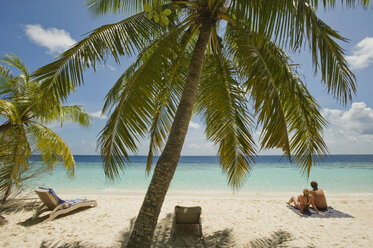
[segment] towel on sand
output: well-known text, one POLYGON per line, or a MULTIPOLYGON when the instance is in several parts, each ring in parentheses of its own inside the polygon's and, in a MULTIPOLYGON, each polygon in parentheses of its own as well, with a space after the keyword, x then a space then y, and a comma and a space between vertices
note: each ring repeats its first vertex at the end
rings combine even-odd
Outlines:
MULTIPOLYGON (((325 214, 325 216, 320 215, 312 208, 307 209, 309 210, 304 210, 303 212, 303 216, 301 217, 312 218, 352 218, 354 217, 350 215, 336 210, 329 206, 326 210, 320 210, 321 213, 325 214)), ((297 209, 293 206, 287 205, 287 207, 293 211, 295 213, 299 215, 300 211, 301 210, 297 209)))
POLYGON ((67 208, 73 205, 74 204, 88 200, 86 199, 71 199, 73 200, 66 201, 65 204, 65 208, 67 208))

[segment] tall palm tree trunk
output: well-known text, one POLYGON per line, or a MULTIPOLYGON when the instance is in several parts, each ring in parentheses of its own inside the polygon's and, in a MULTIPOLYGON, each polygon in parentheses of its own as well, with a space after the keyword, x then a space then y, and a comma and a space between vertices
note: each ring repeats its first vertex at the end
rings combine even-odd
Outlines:
POLYGON ((206 19, 202 24, 197 42, 194 49, 189 66, 188 76, 184 86, 184 89, 167 142, 163 151, 156 165, 153 176, 141 208, 138 215, 127 246, 129 248, 136 247, 151 247, 153 235, 164 200, 178 163, 180 155, 187 132, 192 113, 193 106, 197 95, 198 85, 202 69, 206 47, 210 37, 211 23, 206 19))

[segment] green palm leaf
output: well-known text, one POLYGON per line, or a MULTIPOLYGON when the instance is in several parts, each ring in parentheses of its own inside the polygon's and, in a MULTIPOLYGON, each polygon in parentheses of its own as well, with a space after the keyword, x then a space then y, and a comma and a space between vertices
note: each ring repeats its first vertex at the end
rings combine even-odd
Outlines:
POLYGON ((206 58, 200 83, 197 110, 205 120, 206 124, 206 134, 208 139, 219 146, 218 152, 223 170, 228 176, 228 183, 234 188, 238 188, 242 183, 244 178, 249 174, 255 153, 254 144, 249 128, 251 123, 251 119, 246 106, 247 102, 245 95, 235 78, 236 72, 231 63, 224 58, 221 53, 218 55, 211 55, 206 58))
POLYGON ((50 129, 45 126, 35 122, 30 122, 27 128, 27 132, 30 137, 30 144, 34 147, 36 147, 36 152, 40 152, 40 153, 47 168, 52 169, 61 157, 68 174, 68 176, 73 177, 75 172, 75 161, 73 155, 70 150, 66 143, 54 132, 50 129))
POLYGON ((3 57, 2 62, 8 63, 7 64, 16 68, 20 70, 22 73, 21 75, 25 78, 25 82, 31 81, 30 80, 30 74, 27 68, 23 63, 17 56, 9 54, 7 54, 3 57))
POLYGON ((14 106, 11 102, 1 99, 0 100, 0 115, 8 119, 10 119, 9 120, 11 124, 15 124, 19 119, 19 115, 18 117, 17 112, 16 106, 14 106))
MULTIPOLYGON (((239 16, 244 23, 250 23, 250 25, 246 25, 251 31, 255 31, 262 36, 266 36, 268 39, 273 37, 276 41, 294 51, 299 50, 305 46, 308 46, 311 52, 315 73, 319 70, 321 71, 322 81, 326 84, 328 91, 333 94, 335 98, 345 104, 351 99, 352 94, 356 93, 355 77, 348 67, 344 57, 344 51, 335 40, 340 41, 345 41, 347 40, 317 17, 315 10, 312 6, 318 4, 318 1, 296 1, 284 0, 280 1, 274 0, 268 1, 231 1, 232 13, 239 16)), ((330 1, 328 4, 324 1, 325 6, 334 5, 334 1, 330 1)), ((347 1, 349 5, 356 1, 347 1)), ((362 3, 367 1, 359 1, 362 3)))
MULTIPOLYGON (((82 106, 78 105, 63 106, 57 103, 51 106, 44 111, 36 117, 42 123, 53 123, 57 121, 61 122, 61 127, 64 122, 76 123, 83 127, 88 127, 91 125, 91 121, 92 117, 84 110, 82 106)), ((35 111, 34 108, 30 110, 35 111)), ((46 106, 41 106, 44 108, 46 106)))
POLYGON ((117 23, 106 25, 94 30, 84 39, 76 44, 68 50, 61 54, 56 61, 35 71, 32 75, 37 81, 42 81, 44 97, 62 99, 66 100, 67 95, 76 87, 84 83, 83 76, 83 71, 88 67, 96 68, 96 64, 104 61, 108 54, 112 55, 116 62, 119 63, 119 55, 130 55, 135 52, 144 48, 154 34, 160 32, 160 25, 156 24, 148 19, 144 13, 140 13, 117 23))
MULTIPOLYGON (((105 173, 109 178, 113 178, 119 175, 118 167, 122 170, 129 158, 127 149, 135 153, 137 150, 137 144, 141 138, 145 138, 154 118, 157 114, 157 103, 159 95, 166 86, 167 81, 173 85, 177 82, 180 84, 181 75, 174 75, 174 78, 170 78, 164 71, 165 68, 171 68, 176 65, 171 58, 180 51, 178 37, 182 29, 174 29, 169 34, 158 39, 143 53, 141 53, 137 60, 120 78, 106 97, 106 102, 104 107, 104 111, 115 107, 106 125, 100 134, 99 141, 102 156, 104 159, 105 173), (171 82, 167 80, 175 80, 171 82)), ((167 98, 167 94, 163 94, 163 101, 167 98)), ((165 128, 168 122, 163 122, 165 128)))
POLYGON ((152 122, 149 132, 150 132, 150 142, 147 162, 146 171, 150 172, 152 162, 154 154, 157 154, 162 148, 167 138, 171 128, 172 122, 174 118, 178 103, 179 103, 187 73, 188 64, 190 60, 190 49, 187 47, 195 37, 195 29, 190 28, 181 36, 180 45, 176 51, 174 58, 168 65, 168 68, 164 68, 165 74, 163 78, 165 83, 161 88, 156 97, 156 102, 157 110, 152 122))
POLYGON ((275 147, 282 148, 289 157, 294 153, 294 159, 301 167, 303 171, 309 174, 311 166, 322 158, 323 154, 327 153, 326 145, 321 135, 322 128, 326 125, 326 121, 321 115, 319 111, 319 107, 299 78, 289 64, 289 58, 282 50, 276 47, 274 43, 259 39, 255 34, 247 35, 240 34, 238 39, 226 38, 235 43, 235 49, 232 53, 239 66, 242 75, 245 75, 247 79, 245 85, 254 103, 254 108, 258 114, 258 122, 263 126, 262 137, 262 148, 270 148, 275 147))
MULTIPOLYGON (((103 15, 108 13, 119 14, 123 14, 128 13, 130 14, 137 13, 144 10, 143 9, 144 4, 150 4, 154 1, 150 0, 97 0, 86 0, 86 3, 92 15, 97 16, 103 15)), ((159 0, 160 4, 161 3, 166 1, 159 0)))
POLYGON ((258 124, 262 126, 261 140, 261 148, 271 149, 272 148, 281 148, 290 158, 291 154, 288 130, 283 101, 279 87, 287 79, 282 75, 283 65, 279 65, 277 56, 282 57, 286 55, 280 52, 273 56, 271 49, 276 49, 275 45, 265 40, 260 39, 255 35, 242 30, 236 30, 237 33, 233 33, 227 36, 227 43, 232 42, 234 45, 230 51, 238 67, 241 77, 245 77, 246 81, 244 84, 254 104, 254 109, 257 115, 258 120, 258 124))
POLYGON ((28 160, 31 155, 31 149, 27 140, 26 133, 23 127, 18 125, 14 125, 7 130, 0 133, 0 190, 2 191, 9 185, 14 181, 18 186, 22 172, 28 169, 28 160))
POLYGON ((11 98, 13 94, 12 89, 13 83, 15 80, 15 78, 13 74, 10 69, 5 66, 1 65, 0 66, 0 97, 3 99, 7 99, 11 98))
POLYGON ((34 81, 30 81, 29 72, 23 63, 16 57, 8 54, 2 61, 19 69, 22 73, 15 77, 9 69, 4 66, 0 66, 0 110, 0 114, 5 120, 0 126, 0 191, 4 191, 3 198, 3 203, 11 191, 13 185, 20 187, 20 181, 28 178, 36 173, 27 174, 28 170, 28 161, 31 155, 31 151, 37 153, 41 153, 47 169, 52 169, 56 163, 62 159, 70 177, 74 174, 75 164, 74 159, 66 143, 51 130, 39 123, 49 123, 57 121, 61 121, 61 126, 64 121, 77 123, 85 127, 90 125, 91 116, 78 105, 72 106, 62 106, 60 102, 57 98, 49 98, 49 102, 40 95, 40 89, 43 85, 34 81))
POLYGON ((292 93, 286 96, 287 100, 285 108, 287 109, 287 113, 286 113, 289 125, 289 132, 293 134, 291 140, 291 149, 294 155, 294 159, 300 166, 303 172, 309 176, 312 165, 317 164, 324 155, 328 153, 327 147, 322 136, 322 130, 325 125, 326 127, 326 121, 319 111, 320 107, 316 104, 316 100, 312 97, 304 85, 298 78, 294 77, 292 83, 288 85, 288 89, 286 89, 292 93))

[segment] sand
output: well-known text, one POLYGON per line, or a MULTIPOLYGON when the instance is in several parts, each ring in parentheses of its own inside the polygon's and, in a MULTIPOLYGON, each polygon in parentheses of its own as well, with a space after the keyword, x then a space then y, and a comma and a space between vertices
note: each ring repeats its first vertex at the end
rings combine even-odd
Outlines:
MULTIPOLYGON (((328 194, 328 203, 336 209, 354 217, 352 218, 302 218, 287 208, 285 203, 291 194, 259 194, 235 195, 231 194, 221 195, 208 193, 202 194, 179 192, 174 192, 167 197, 163 206, 154 238, 153 247, 373 247, 373 195, 367 194, 345 196, 328 194), (172 222, 172 214, 175 205, 192 206, 202 206, 203 242, 192 236, 179 238, 174 242, 170 240, 170 233, 172 222)), ((0 226, 0 247, 124 247, 128 239, 130 230, 143 200, 143 192, 110 192, 103 194, 85 194, 86 199, 96 199, 99 207, 82 210, 45 223, 29 219, 32 215, 32 211, 8 211, 2 213, 8 221, 0 226)), ((69 195, 60 194, 63 199, 80 198, 85 195, 76 193, 69 195)))

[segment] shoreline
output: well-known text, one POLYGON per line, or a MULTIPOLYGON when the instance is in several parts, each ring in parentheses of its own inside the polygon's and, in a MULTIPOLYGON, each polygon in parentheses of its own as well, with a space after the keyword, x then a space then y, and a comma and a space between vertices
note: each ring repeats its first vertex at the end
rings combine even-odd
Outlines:
MULTIPOLYGON (((182 197, 202 199, 211 198, 235 198, 239 199, 246 198, 253 199, 257 198, 264 199, 280 199, 287 198, 301 194, 301 191, 297 192, 293 191, 286 192, 280 191, 282 192, 240 192, 218 191, 175 191, 171 190, 167 193, 166 197, 182 197)), ((144 197, 146 192, 145 190, 131 190, 109 189, 103 190, 64 190, 66 191, 56 190, 57 195, 65 196, 69 198, 73 197, 77 197, 86 195, 93 196, 135 197, 144 197)), ((373 192, 355 192, 351 193, 329 192, 325 190, 324 191, 328 199, 340 200, 347 199, 356 199, 373 200, 373 192)), ((28 196, 32 197, 33 196, 37 197, 33 190, 20 195, 28 196)))

